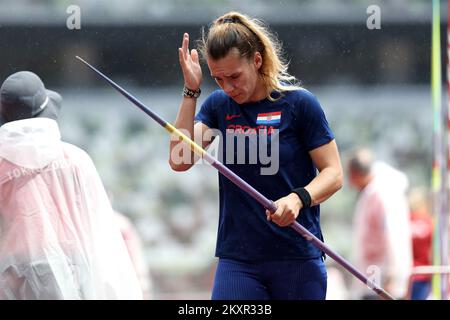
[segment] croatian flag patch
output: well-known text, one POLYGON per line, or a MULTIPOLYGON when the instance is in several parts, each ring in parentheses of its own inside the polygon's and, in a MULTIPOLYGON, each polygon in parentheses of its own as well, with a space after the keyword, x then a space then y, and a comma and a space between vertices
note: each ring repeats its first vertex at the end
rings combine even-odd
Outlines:
POLYGON ((257 117, 256 123, 260 125, 273 125, 280 124, 281 120, 281 111, 277 111, 279 112, 262 113, 258 114, 257 117))

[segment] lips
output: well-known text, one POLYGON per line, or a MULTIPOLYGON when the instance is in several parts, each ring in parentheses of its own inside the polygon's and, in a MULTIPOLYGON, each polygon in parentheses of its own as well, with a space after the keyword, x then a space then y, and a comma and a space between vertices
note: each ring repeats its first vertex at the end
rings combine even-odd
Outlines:
POLYGON ((232 96, 230 97, 235 100, 239 95, 240 97, 240 92, 239 94, 232 96))

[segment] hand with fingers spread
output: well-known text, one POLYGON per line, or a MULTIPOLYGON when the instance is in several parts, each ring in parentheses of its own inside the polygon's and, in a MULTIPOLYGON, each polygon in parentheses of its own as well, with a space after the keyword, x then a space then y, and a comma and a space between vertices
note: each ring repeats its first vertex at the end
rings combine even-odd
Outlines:
POLYGON ((278 209, 273 213, 268 210, 266 210, 267 221, 272 221, 281 227, 288 226, 293 223, 296 218, 298 217, 299 213, 303 206, 301 201, 298 196, 294 193, 290 193, 289 195, 278 200, 274 202, 278 209))
POLYGON ((182 46, 179 50, 179 59, 183 74, 185 87, 186 87, 192 90, 196 90, 199 89, 202 81, 202 72, 201 67, 199 61, 199 57, 198 53, 196 49, 189 50, 189 34, 185 32, 182 42, 182 46))

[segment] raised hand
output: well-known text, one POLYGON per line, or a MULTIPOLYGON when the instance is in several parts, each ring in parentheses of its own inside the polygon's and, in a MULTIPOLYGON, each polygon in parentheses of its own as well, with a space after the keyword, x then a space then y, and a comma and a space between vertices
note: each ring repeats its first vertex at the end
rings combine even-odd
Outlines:
POLYGON ((197 50, 193 48, 189 53, 189 34, 185 33, 182 42, 182 46, 179 50, 179 59, 183 74, 184 79, 184 83, 186 87, 192 90, 196 90, 200 87, 202 80, 202 72, 199 61, 199 56, 197 50))

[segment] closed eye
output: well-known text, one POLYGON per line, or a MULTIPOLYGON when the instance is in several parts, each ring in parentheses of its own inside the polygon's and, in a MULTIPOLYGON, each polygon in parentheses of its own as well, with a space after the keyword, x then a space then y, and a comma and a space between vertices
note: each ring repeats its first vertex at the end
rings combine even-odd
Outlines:
MULTIPOLYGON (((235 80, 239 78, 240 77, 240 73, 238 74, 233 74, 230 76, 224 76, 227 78, 232 78, 230 79, 235 80)), ((213 75, 213 79, 216 81, 222 81, 222 78, 218 77, 214 77, 213 75)))

